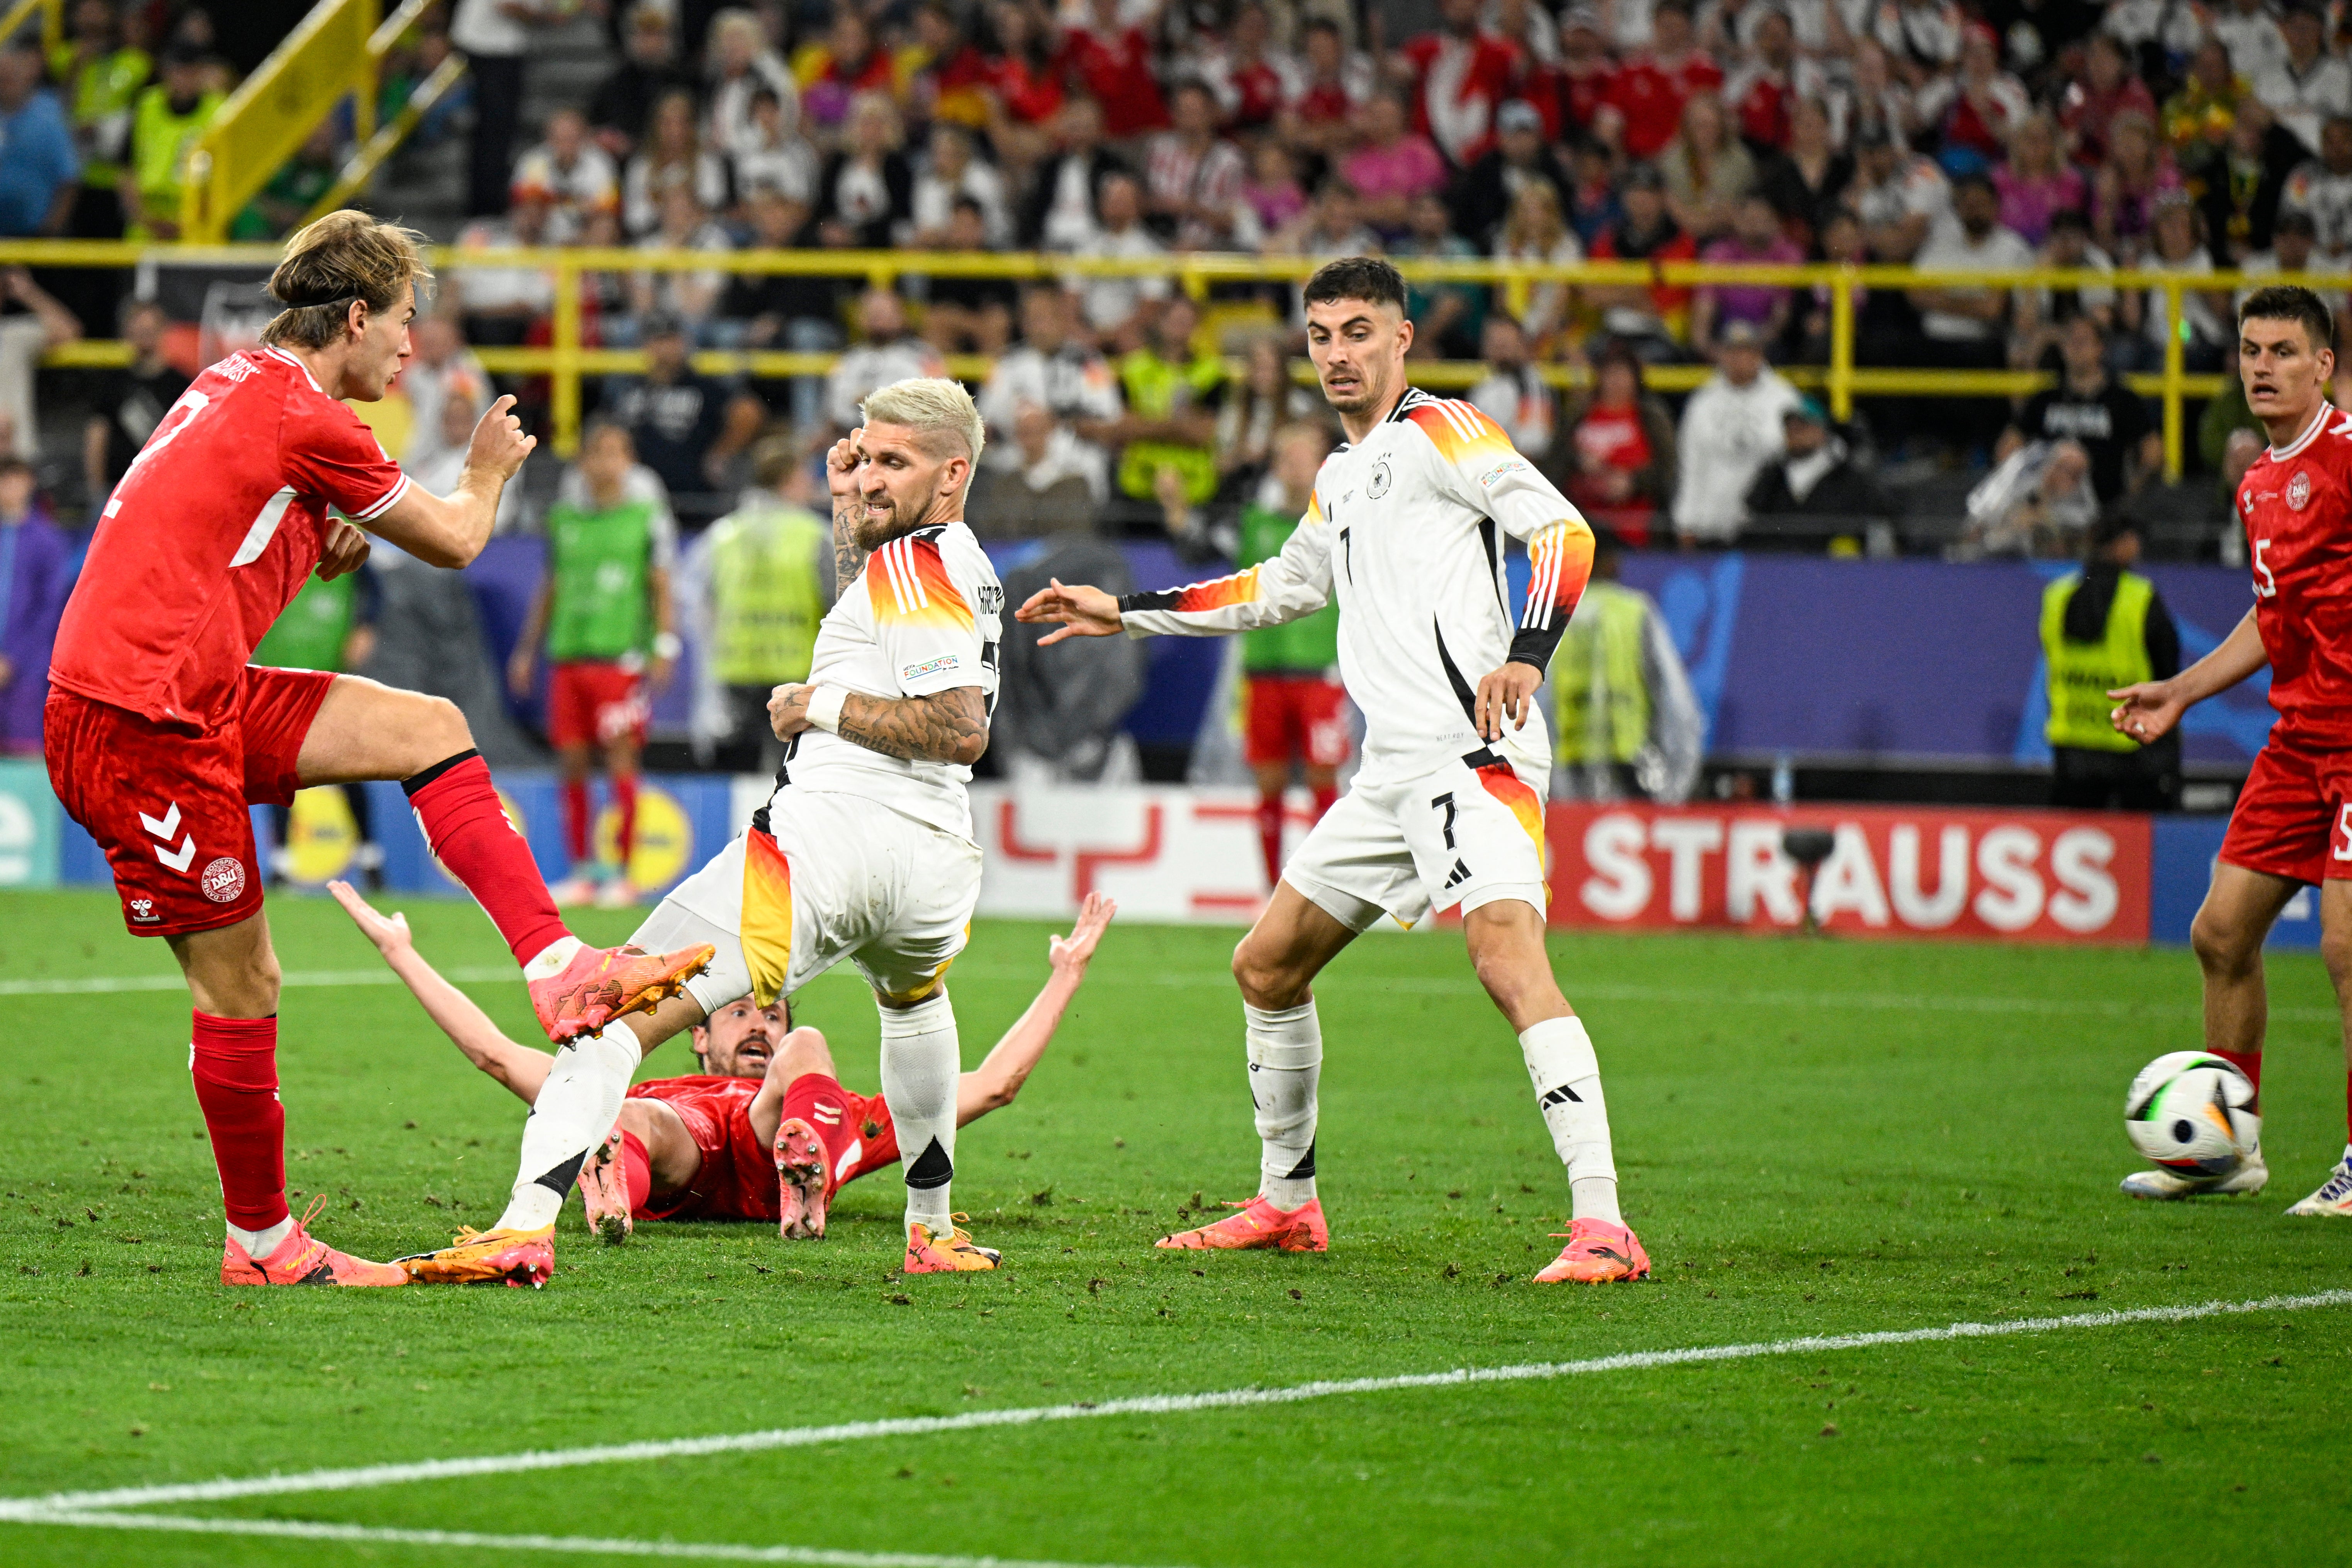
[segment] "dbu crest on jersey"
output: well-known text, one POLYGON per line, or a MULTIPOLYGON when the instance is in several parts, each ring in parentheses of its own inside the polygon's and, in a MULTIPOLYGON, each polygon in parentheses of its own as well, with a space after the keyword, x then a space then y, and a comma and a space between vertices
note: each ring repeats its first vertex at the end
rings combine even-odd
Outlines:
POLYGON ((1370 499, 1378 500, 1385 496, 1391 485, 1391 473, 1388 462, 1383 458, 1376 463, 1371 471, 1367 485, 1367 494, 1370 499))
POLYGON ((2298 469, 2288 481, 2284 493, 2287 506, 2294 510, 2300 511, 2307 506, 2311 499, 2312 488, 2307 473, 2298 469))
POLYGON ((240 861, 231 857, 221 857, 209 863, 201 875, 200 887, 205 898, 216 903, 226 904, 235 902, 245 891, 247 873, 240 861))

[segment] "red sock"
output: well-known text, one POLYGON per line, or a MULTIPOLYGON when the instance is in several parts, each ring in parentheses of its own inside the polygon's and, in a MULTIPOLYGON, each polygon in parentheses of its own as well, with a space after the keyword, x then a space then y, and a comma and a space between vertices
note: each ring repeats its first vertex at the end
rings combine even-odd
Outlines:
POLYGON ((1284 807, 1282 794, 1261 795, 1255 813, 1264 862, 1269 889, 1279 880, 1283 860, 1284 807))
POLYGON ((2258 1049, 2248 1054, 2218 1049, 2210 1052, 2230 1063, 2242 1072, 2259 1091, 2262 1052, 2258 1049))
POLYGON ((650 1196, 650 1163, 648 1151, 640 1137, 625 1131, 622 1134, 622 1170, 632 1214, 641 1214, 650 1196))
POLYGON ((625 877, 632 859, 636 816, 637 778, 633 774, 614 774, 611 780, 611 787, 619 819, 616 835, 616 852, 622 874, 625 877))
POLYGON ((567 851, 574 868, 584 865, 589 858, 591 844, 589 788, 585 780, 567 780, 562 784, 561 808, 567 851))
POLYGON ((529 847, 504 813, 487 764, 470 749, 403 783, 430 850, 482 906, 521 964, 570 934, 558 914, 529 847))
POLYGON ((254 1020, 218 1018, 199 1011, 193 1013, 192 1075, 217 1165, 227 1221, 246 1230, 264 1230, 290 1216, 286 1202, 283 1144, 284 1113, 278 1099, 275 1056, 277 1017, 254 1020))
POLYGON ((1318 822, 1328 812, 1339 798, 1339 792, 1336 785, 1322 787, 1313 787, 1312 792, 1315 820, 1318 822))

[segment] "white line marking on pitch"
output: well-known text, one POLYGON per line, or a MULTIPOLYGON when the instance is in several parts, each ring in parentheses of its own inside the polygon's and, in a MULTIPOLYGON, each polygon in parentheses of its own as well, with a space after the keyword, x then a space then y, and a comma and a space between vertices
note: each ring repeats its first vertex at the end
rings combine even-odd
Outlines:
POLYGON ((866 1552, 782 1545, 765 1546, 529 1534, 521 1535, 378 1527, 299 1521, 227 1519, 64 1510, 25 1517, 25 1523, 145 1531, 515 1552, 807 1564, 824 1568, 1075 1568, 1078 1565, 1013 1559, 896 1552, 866 1552))
POLYGON ((1255 1388, 960 1413, 953 1415, 892 1418, 727 1435, 415 1462, 1 1500, 0 1521, 30 1521, 41 1514, 351 1489, 594 1465, 777 1449, 883 1437, 919 1436, 1114 1416, 1163 1415, 1289 1404, 1336 1396, 1426 1388, 1533 1381, 1762 1357, 1963 1340, 2352 1305, 2352 1289, 2307 1294, 1992 1322, 1958 1322, 1943 1326, 1618 1354, 1584 1360, 1308 1383, 1278 1388, 1255 1388))

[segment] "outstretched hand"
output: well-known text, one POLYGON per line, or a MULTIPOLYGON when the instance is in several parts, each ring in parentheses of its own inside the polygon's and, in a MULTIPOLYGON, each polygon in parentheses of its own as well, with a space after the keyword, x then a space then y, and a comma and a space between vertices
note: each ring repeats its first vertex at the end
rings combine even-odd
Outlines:
POLYGON ((335 879, 327 883, 328 890, 381 953, 387 957, 413 947, 413 939, 404 913, 396 912, 387 916, 378 912, 346 881, 335 879))
POLYGON ((2173 730, 2189 704, 2177 691, 2171 680, 2137 683, 2109 691, 2105 694, 2118 704, 2110 714, 2111 724, 2119 732, 2142 744, 2153 742, 2173 730))
POLYGON ((537 437, 523 434, 520 419, 511 412, 517 401, 510 394, 498 398, 477 424, 469 444, 466 468, 488 470, 502 480, 511 479, 536 446, 537 437))
POLYGON ((1074 636, 1104 637, 1118 634, 1124 625, 1116 597, 1099 589, 1088 585, 1065 586, 1056 579, 1049 579, 1050 586, 1034 594, 1015 611, 1015 620, 1024 623, 1058 623, 1060 628, 1038 639, 1038 647, 1049 646, 1074 636))
POLYGON ((1476 690, 1474 721, 1479 738, 1491 742, 1502 739, 1504 720, 1513 721, 1512 729, 1523 729, 1534 710, 1533 698, 1543 679, 1543 673, 1526 662, 1508 661, 1482 679, 1476 690))
POLYGON ((1118 910, 1115 901, 1098 893, 1088 893, 1082 906, 1079 918, 1067 939, 1057 934, 1049 939, 1049 963, 1056 972, 1071 972, 1074 977, 1082 975, 1103 933, 1118 910))

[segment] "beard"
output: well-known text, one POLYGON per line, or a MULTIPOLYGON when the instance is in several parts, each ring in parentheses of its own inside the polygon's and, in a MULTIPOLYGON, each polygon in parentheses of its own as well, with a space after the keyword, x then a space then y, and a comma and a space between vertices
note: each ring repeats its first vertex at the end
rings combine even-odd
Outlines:
POLYGON ((941 498, 933 493, 910 515, 895 500, 886 496, 879 510, 861 497, 861 507, 855 515, 852 534, 856 547, 868 552, 925 526, 940 508, 941 498))

